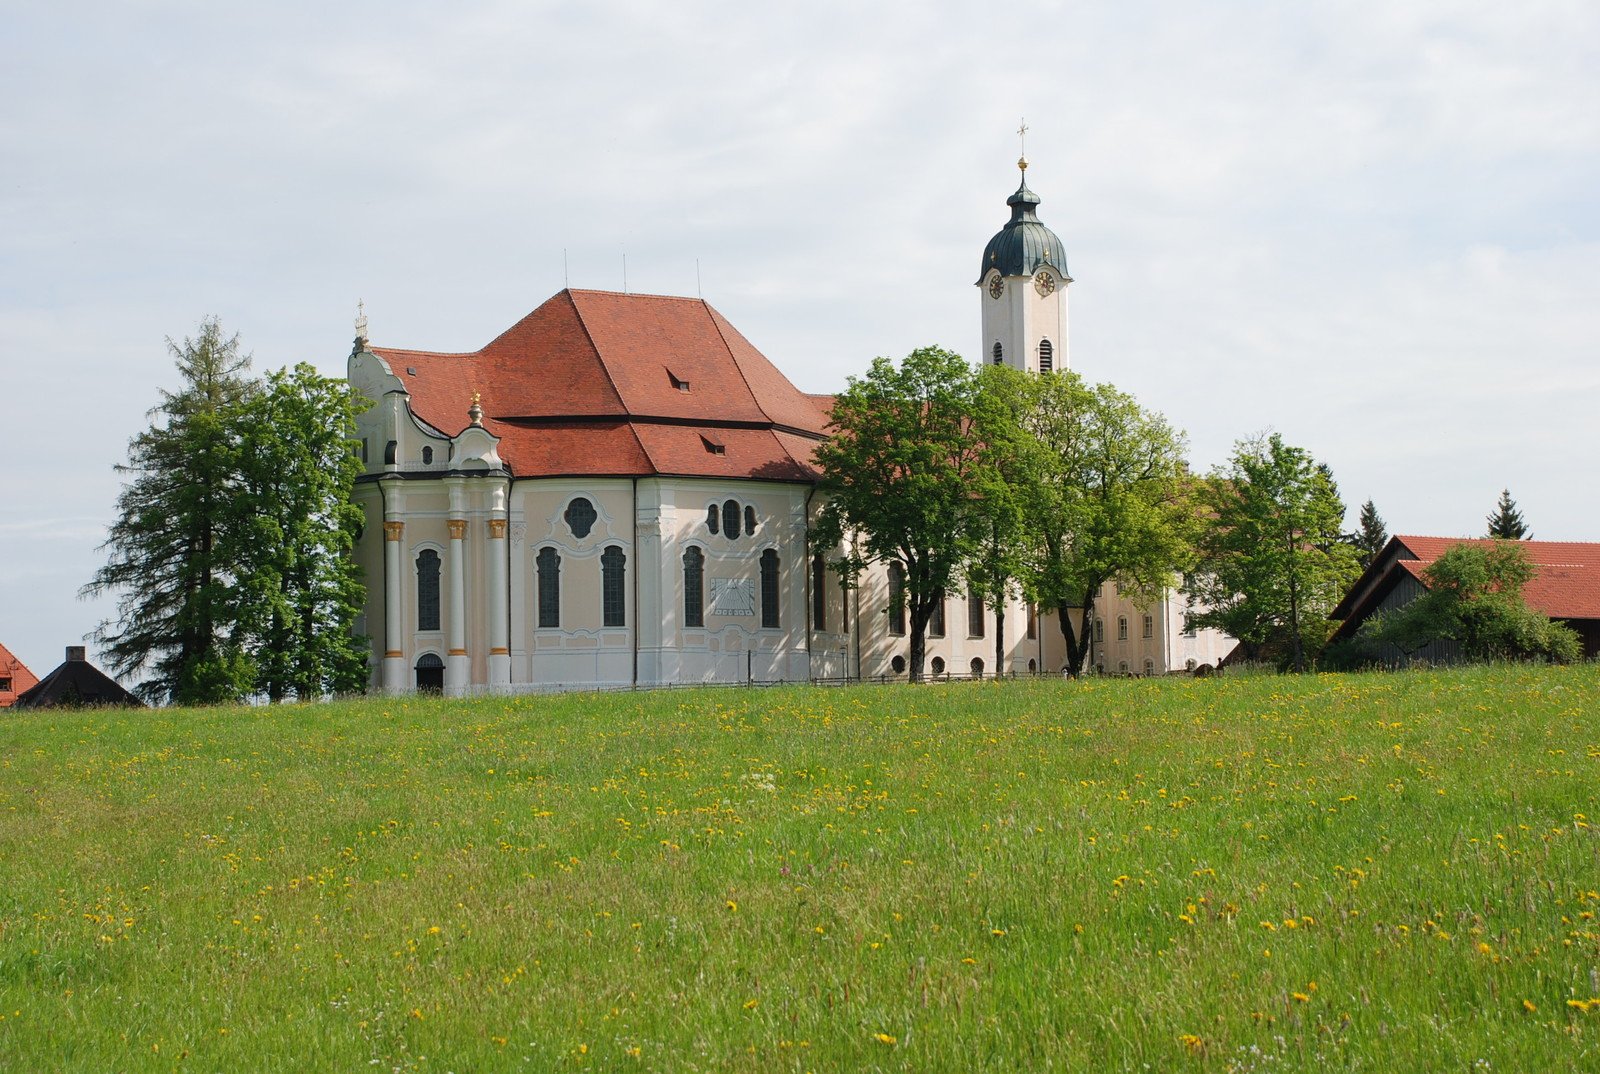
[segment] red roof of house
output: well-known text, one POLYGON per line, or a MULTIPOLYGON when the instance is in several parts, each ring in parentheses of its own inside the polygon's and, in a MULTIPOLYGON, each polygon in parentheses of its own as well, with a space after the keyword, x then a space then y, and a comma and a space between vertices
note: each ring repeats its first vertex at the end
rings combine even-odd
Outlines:
MULTIPOLYGON (((1537 571, 1522 593, 1529 606, 1557 620, 1600 619, 1600 543, 1537 541, 1517 541, 1537 571)), ((1447 538, 1419 536, 1394 536, 1330 615, 1345 621, 1335 636, 1347 634, 1377 606, 1402 574, 1408 574, 1425 584, 1423 571, 1452 547, 1462 544, 1492 544, 1489 539, 1447 538)))
POLYGON ((565 289, 476 352, 453 354, 373 347, 407 388, 413 415, 443 433, 454 436, 467 426, 471 396, 479 393, 486 429, 501 439, 499 454, 516 477, 665 474, 812 481, 811 450, 825 434, 831 397, 803 394, 710 305, 697 299, 565 289))
POLYGON ((0 645, 0 680, 10 679, 9 688, 0 689, 0 708, 6 708, 13 704, 17 696, 36 685, 39 680, 30 670, 3 645, 0 645))

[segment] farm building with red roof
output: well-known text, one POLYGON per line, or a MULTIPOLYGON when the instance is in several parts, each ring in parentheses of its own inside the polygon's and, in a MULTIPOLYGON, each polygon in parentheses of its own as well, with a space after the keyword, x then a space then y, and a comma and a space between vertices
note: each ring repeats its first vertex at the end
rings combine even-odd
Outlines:
MULTIPOLYGON (((1516 541, 1536 570, 1522 595, 1531 608, 1573 628, 1579 634, 1587 659, 1600 654, 1600 542, 1516 541)), ((1406 606, 1427 591, 1424 570, 1448 550, 1462 544, 1491 544, 1490 540, 1417 536, 1394 536, 1330 614, 1331 618, 1343 621, 1333 635, 1332 641, 1353 637, 1372 616, 1406 606)), ((1413 654, 1392 653, 1395 662, 1410 659, 1446 664, 1455 658, 1454 643, 1442 639, 1413 654)))
POLYGON ((13 655, 4 645, 0 643, 0 708, 7 708, 13 705, 17 697, 33 687, 39 680, 22 661, 13 655))

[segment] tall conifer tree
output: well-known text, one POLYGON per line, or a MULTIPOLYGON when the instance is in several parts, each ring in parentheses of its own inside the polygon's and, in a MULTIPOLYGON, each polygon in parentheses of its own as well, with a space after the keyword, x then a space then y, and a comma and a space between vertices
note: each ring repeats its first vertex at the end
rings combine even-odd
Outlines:
POLYGON ((1521 513, 1510 496, 1508 489, 1503 489, 1494 512, 1487 517, 1487 537, 1495 539, 1510 540, 1531 540, 1532 534, 1528 529, 1521 513))
POLYGON ((177 392, 162 391, 162 403, 151 411, 152 425, 129 444, 128 460, 115 468, 129 479, 118 498, 116 519, 103 546, 110 558, 83 591, 88 595, 119 590, 118 621, 102 623, 95 633, 115 674, 148 673, 137 692, 149 702, 209 703, 237 699, 249 689, 248 671, 232 636, 233 574, 224 557, 230 539, 240 449, 232 413, 250 394, 253 383, 246 374, 251 358, 240 353, 237 336, 225 338, 217 319, 203 320, 197 337, 167 343, 183 383, 177 392))

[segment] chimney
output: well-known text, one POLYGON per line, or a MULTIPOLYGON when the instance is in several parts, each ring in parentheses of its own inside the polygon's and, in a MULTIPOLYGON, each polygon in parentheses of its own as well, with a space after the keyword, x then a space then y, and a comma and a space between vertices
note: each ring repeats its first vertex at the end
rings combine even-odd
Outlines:
POLYGON ((65 650, 67 662, 86 662, 86 647, 79 645, 77 646, 67 646, 65 650))

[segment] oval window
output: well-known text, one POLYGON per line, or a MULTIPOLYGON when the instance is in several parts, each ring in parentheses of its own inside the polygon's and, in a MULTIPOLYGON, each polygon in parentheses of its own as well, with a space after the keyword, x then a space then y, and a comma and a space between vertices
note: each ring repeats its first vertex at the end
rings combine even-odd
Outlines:
POLYGON ((591 501, 586 498, 579 497, 572 500, 563 516, 574 537, 581 539, 588 536, 597 517, 597 513, 591 501))

